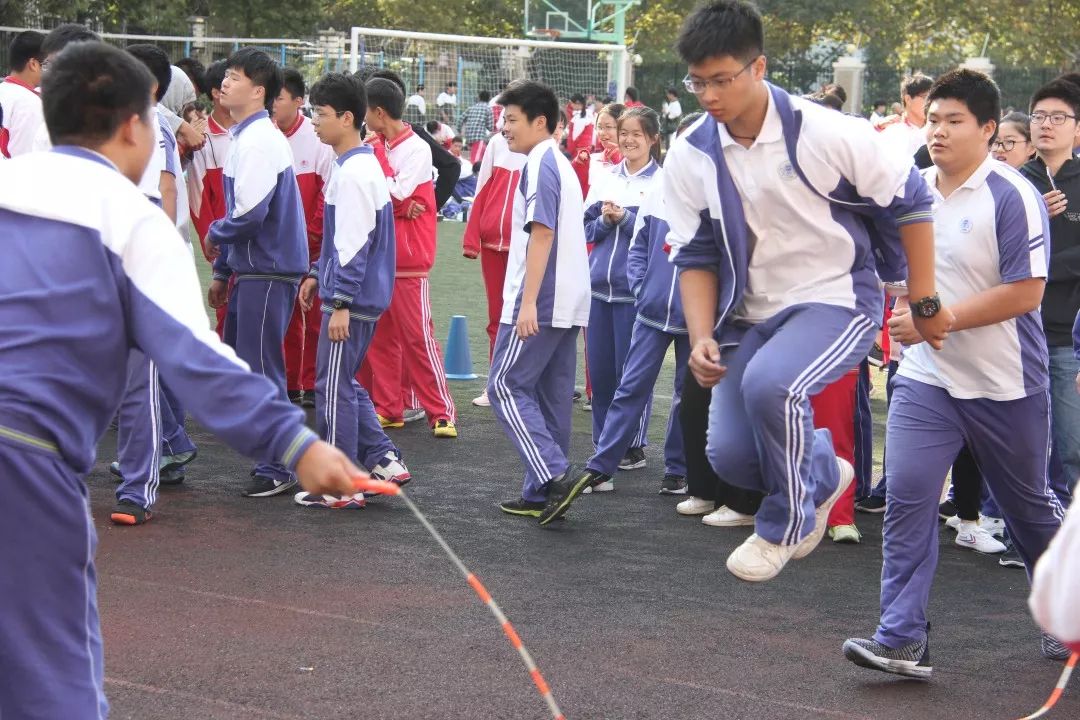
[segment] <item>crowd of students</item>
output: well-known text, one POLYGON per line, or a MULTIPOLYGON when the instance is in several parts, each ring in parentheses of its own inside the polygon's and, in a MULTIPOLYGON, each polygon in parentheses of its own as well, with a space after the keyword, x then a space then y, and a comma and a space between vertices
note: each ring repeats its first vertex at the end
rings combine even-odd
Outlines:
POLYGON ((154 45, 109 48, 82 25, 16 36, 11 48, 13 74, 0 83, 0 223, 10 270, 0 282, 0 457, 9 469, 0 488, 0 592, 12 601, 0 620, 0 644, 42 654, 35 662, 1 662, 0 711, 48 698, 48 717, 95 717, 105 712, 86 486, 98 440, 115 414, 118 439, 116 524, 141 525, 151 518, 159 484, 180 482, 198 450, 183 429, 187 413, 255 462, 245 496, 259 498, 295 491, 295 502, 307 507, 362 508, 368 500, 351 483, 359 472, 402 486, 413 476, 386 430, 422 416, 437 438, 457 438, 456 414, 431 316, 430 284, 440 207, 469 199, 462 253, 479 260, 488 306, 490 381, 475 405, 489 406, 522 460, 523 485, 500 509, 547 525, 563 517, 580 495, 615 491, 618 472, 643 468, 653 389, 672 345, 676 362, 659 493, 684 496, 674 510, 711 526, 754 528, 727 560, 728 571, 745 582, 766 582, 814 550, 827 533, 837 543, 860 542, 854 511, 884 512, 880 615, 876 633, 844 643, 843 655, 860 666, 922 679, 930 678, 928 599, 937 559, 939 519, 957 530, 957 545, 1007 557, 1036 577, 1032 601, 1044 656, 1061 661, 1080 648, 1080 627, 1069 604, 1080 586, 1080 514, 1065 515, 1080 471, 1080 339, 1073 330, 1080 304, 1078 165, 1080 80, 1066 75, 1036 90, 1028 114, 1002 115, 998 88, 986 75, 966 70, 904 80, 902 114, 875 123, 840 112, 841 87, 798 98, 767 82, 761 16, 744 0, 715 0, 689 16, 676 46, 689 71, 683 83, 704 111, 685 116, 673 89, 659 114, 628 89, 623 104, 575 94, 566 104, 542 83, 519 80, 461 113, 462 138, 423 125, 424 101, 389 70, 327 74, 312 85, 253 48, 206 67, 176 66, 154 45), (873 357, 888 370, 889 410, 884 477, 871 482, 870 368, 873 357), (594 452, 575 469, 570 444, 580 334, 584 336, 594 452), (206 327, 187 219, 214 274, 205 299, 217 312, 216 334, 206 327), (183 79, 209 96, 210 112, 193 111, 192 100, 183 79), (15 475, 43 478, 31 494, 16 491, 15 475), (314 407, 316 434, 305 428, 298 405, 314 407), (27 565, 13 549, 30 545, 38 555, 27 565))

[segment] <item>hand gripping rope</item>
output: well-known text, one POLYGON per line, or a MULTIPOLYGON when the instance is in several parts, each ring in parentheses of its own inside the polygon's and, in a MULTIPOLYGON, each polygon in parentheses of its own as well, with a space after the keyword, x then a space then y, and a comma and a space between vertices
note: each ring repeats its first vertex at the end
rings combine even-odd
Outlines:
POLYGON ((1056 704, 1062 695, 1072 673, 1080 657, 1080 653, 1073 653, 1067 661, 1054 690, 1041 708, 1037 711, 1020 719, 1021 720, 1033 720, 1047 715, 1056 704))
POLYGON ((566 720, 555 700, 548 685, 534 661, 510 622, 479 579, 470 571, 419 509, 408 497, 398 485, 369 478, 355 478, 354 483, 355 489, 359 492, 399 496, 446 554, 480 599, 488 608, 499 624, 511 644, 518 652, 542 698, 545 702, 554 720, 566 720))

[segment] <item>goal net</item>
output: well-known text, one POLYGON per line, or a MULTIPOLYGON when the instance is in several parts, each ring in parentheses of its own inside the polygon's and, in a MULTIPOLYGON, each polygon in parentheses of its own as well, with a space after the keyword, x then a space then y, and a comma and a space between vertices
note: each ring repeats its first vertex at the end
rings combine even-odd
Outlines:
MULTIPOLYGON (((561 100, 566 100, 576 93, 591 93, 601 98, 605 96, 620 97, 625 86, 626 68, 626 50, 620 45, 558 42, 554 40, 521 40, 433 34, 352 27, 350 63, 354 72, 363 67, 392 70, 402 77, 410 95, 422 84, 427 116, 407 118, 413 121, 449 118, 456 121, 459 113, 476 101, 479 91, 488 90, 494 98, 511 80, 526 79, 540 81, 552 87, 561 100), (456 83, 457 106, 436 107, 436 100, 449 83, 456 83)), ((413 114, 418 112, 413 106, 406 109, 413 114)))

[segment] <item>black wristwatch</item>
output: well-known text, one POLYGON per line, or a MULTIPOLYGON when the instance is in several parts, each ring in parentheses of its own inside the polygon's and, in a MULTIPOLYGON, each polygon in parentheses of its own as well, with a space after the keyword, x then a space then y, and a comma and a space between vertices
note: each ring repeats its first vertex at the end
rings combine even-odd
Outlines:
POLYGON ((333 302, 332 306, 334 310, 351 310, 351 305, 347 302, 336 298, 333 302))
POLYGON ((931 318, 937 315, 940 311, 942 307, 939 296, 936 293, 935 295, 922 298, 913 304, 912 307, 915 313, 922 318, 931 318))

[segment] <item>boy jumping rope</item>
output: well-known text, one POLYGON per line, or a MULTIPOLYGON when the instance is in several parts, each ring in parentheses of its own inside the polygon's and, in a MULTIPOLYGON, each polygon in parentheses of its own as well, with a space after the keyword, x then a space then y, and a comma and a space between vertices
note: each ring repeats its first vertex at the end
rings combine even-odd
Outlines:
MULTIPOLYGON (((883 301, 868 227, 860 210, 893 233, 874 250, 898 270, 901 242, 909 265, 908 286, 920 313, 915 327, 939 347, 952 319, 940 306, 933 288, 933 245, 929 192, 914 168, 884 158, 870 125, 792 96, 765 82, 762 19, 754 6, 741 0, 718 0, 687 17, 677 47, 690 69, 685 83, 708 115, 677 140, 668 157, 664 188, 674 262, 679 266, 683 306, 691 341, 690 369, 701 385, 714 388, 710 412, 708 454, 715 471, 727 482, 766 494, 755 520, 756 532, 727 559, 728 570, 745 581, 764 581, 775 577, 792 557, 803 558, 820 543, 830 510, 855 475, 849 463, 837 459, 827 430, 814 431, 809 398, 860 362, 872 345, 883 301)), ((567 501, 549 497, 550 514, 557 515, 567 501)))

